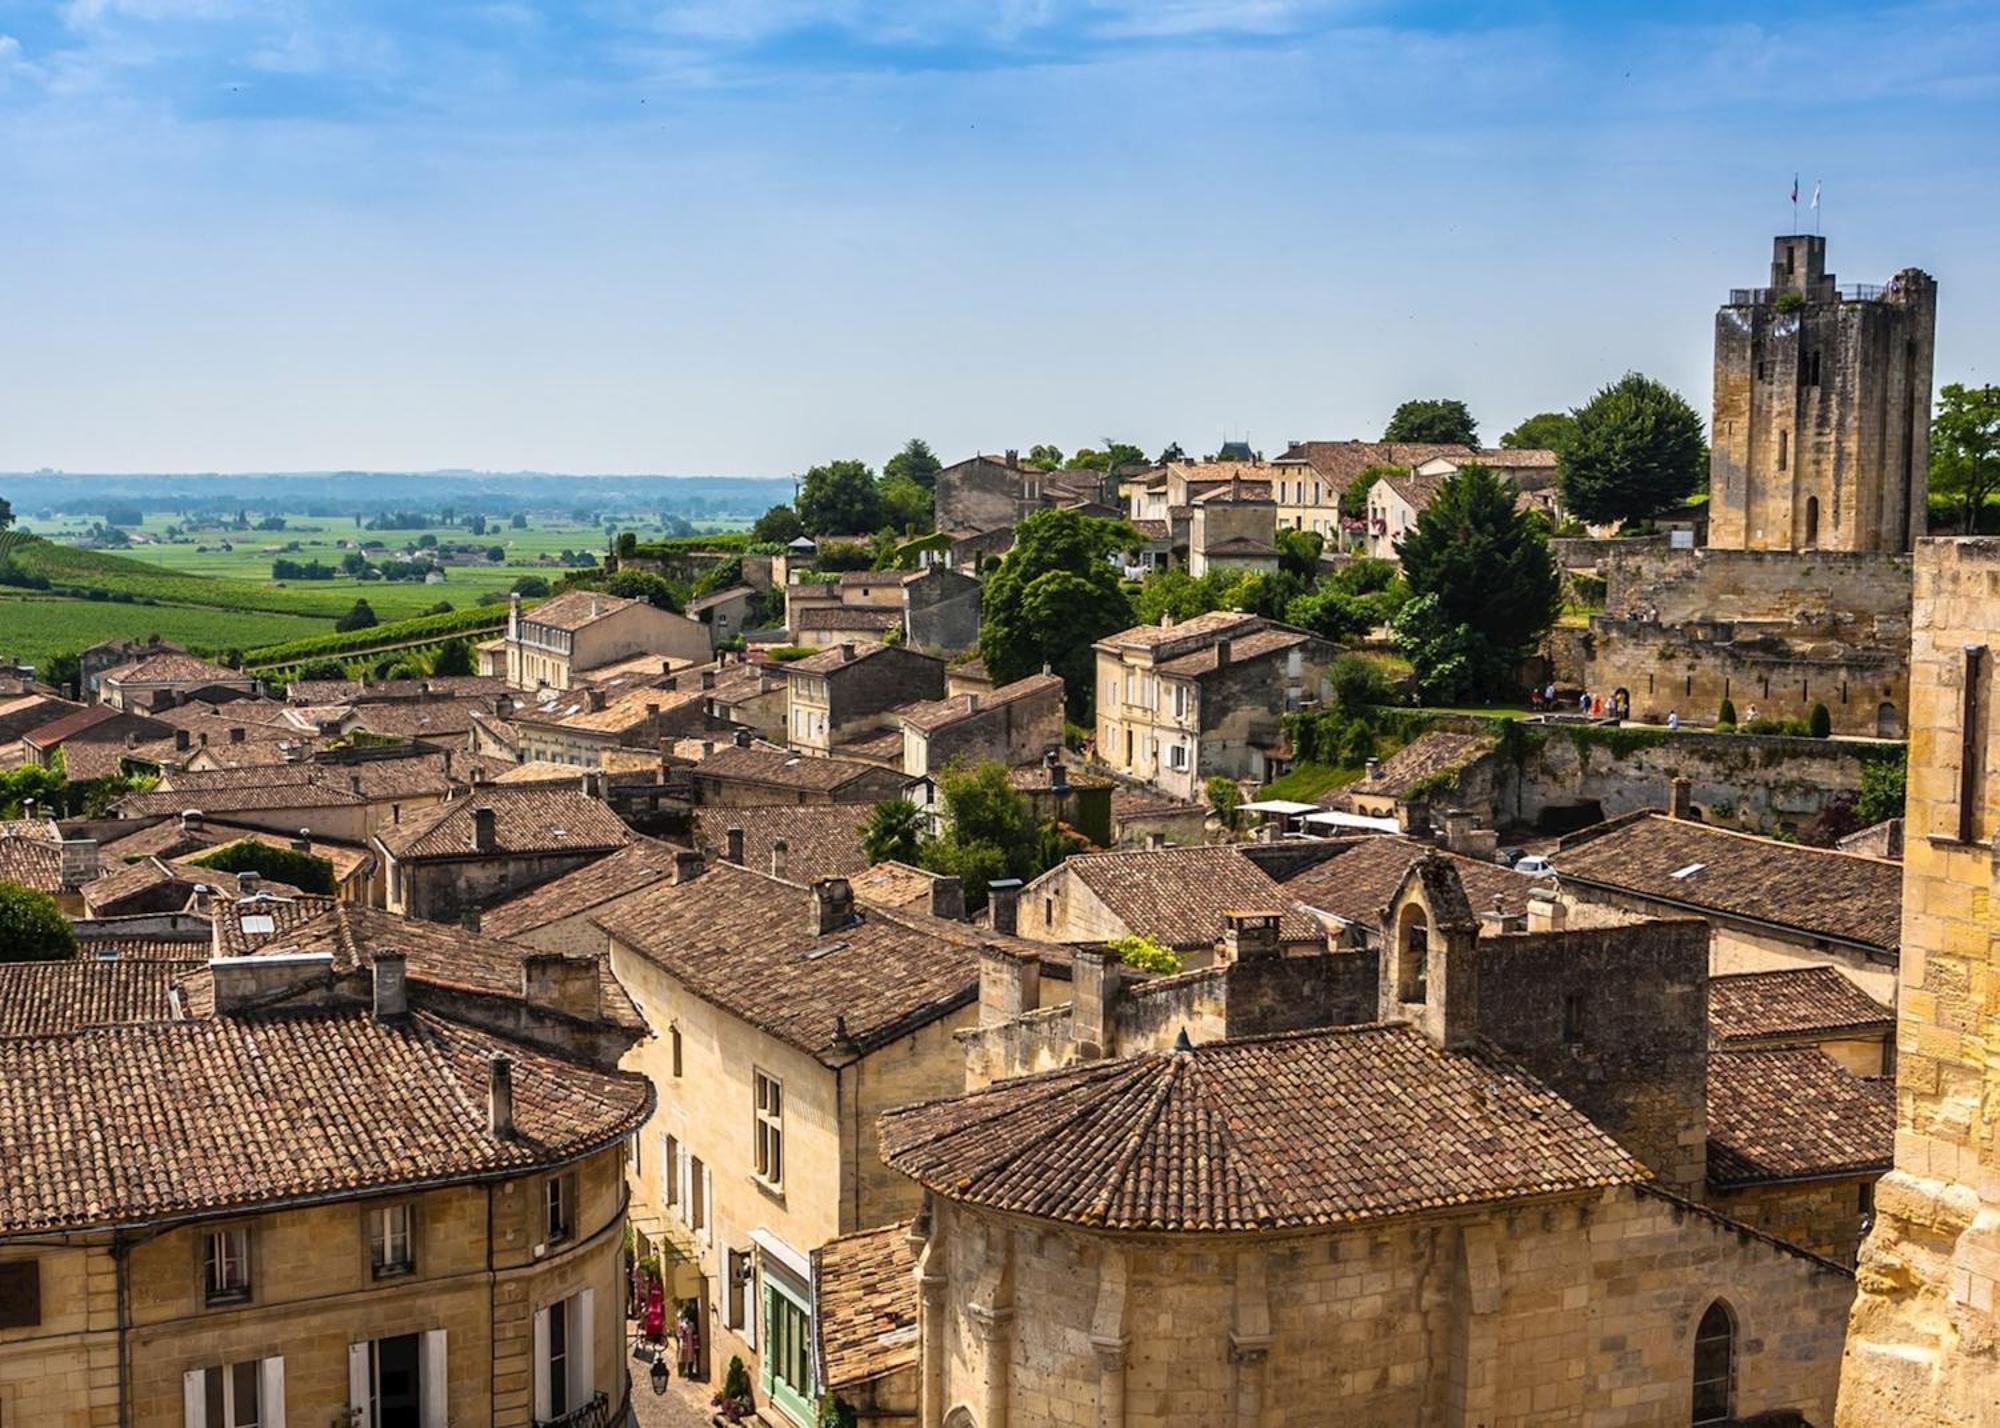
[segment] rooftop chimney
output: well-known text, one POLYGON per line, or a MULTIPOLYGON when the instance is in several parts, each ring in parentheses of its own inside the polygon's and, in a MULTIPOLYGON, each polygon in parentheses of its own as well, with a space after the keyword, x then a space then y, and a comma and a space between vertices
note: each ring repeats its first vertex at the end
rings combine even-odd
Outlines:
POLYGON ((694 880, 701 875, 704 865, 703 855, 697 850, 677 850, 675 854, 673 880, 674 884, 683 884, 694 880))
POLYGON ((604 690, 600 688, 590 688, 586 693, 587 708, 592 712, 600 712, 605 708, 606 700, 606 695, 604 690))
POLYGON ((592 955, 575 956, 559 953, 539 953, 526 956, 523 965, 523 998, 528 1004, 587 1021, 596 1021, 600 1015, 600 980, 598 959, 592 955))
POLYGON ((849 881, 842 877, 830 877, 815 880, 811 886, 813 927, 813 935, 825 935, 850 924, 854 920, 852 891, 849 881))
POLYGON ((754 731, 748 728, 741 728, 734 731, 732 741, 735 747, 742 748, 750 747, 754 731))
POLYGON ((1016 934, 1018 923, 1018 900, 1023 885, 1020 879, 1003 879, 989 883, 988 890, 991 930, 1010 936, 1016 934))
POLYGON ((1562 931, 1566 923, 1566 908, 1552 888, 1538 887, 1530 891, 1527 898, 1526 929, 1530 934, 1562 931))
POLYGON ((844 642, 839 645, 841 659, 842 663, 854 661, 857 647, 851 642, 844 642))
MULTIPOLYGON (((64 888, 78 888, 99 877, 100 863, 97 839, 89 838, 64 838, 60 847, 60 879, 64 888)), ((32 810, 28 810, 29 817, 33 817, 32 810)))
POLYGON ((250 956, 214 958, 209 961, 215 1012, 224 1016, 285 999, 288 1008, 303 1005, 296 998, 299 991, 317 986, 322 991, 330 990, 333 958, 330 952, 305 953, 292 952, 250 956))
POLYGON ((979 1024, 984 1026, 1007 1022, 1039 1008, 1040 959, 1033 955, 1018 955, 998 947, 982 947, 979 954, 979 1024))
POLYGON ((311 837, 311 832, 309 828, 301 828, 290 844, 292 850, 301 853, 310 853, 312 848, 311 837))
POLYGON ((1695 817, 1691 780, 1685 777, 1674 777, 1670 784, 1670 816, 1676 820, 1692 821, 1695 817))
POLYGON ((482 853, 494 851, 497 843, 495 811, 490 807, 479 807, 472 810, 474 850, 482 853))
POLYGON ((726 829, 725 839, 726 843, 726 860, 739 866, 743 866, 745 853, 744 846, 744 829, 740 826, 731 826, 726 829))
POLYGON ((968 692, 966 696, 968 713, 976 713, 980 706, 980 695, 976 692, 968 692))
POLYGON ((174 747, 177 752, 186 752, 192 747, 192 736, 190 731, 184 728, 176 728, 174 735, 174 747))
POLYGON ((711 669, 702 671, 700 677, 700 689, 705 690, 711 690, 715 687, 716 679, 716 671, 711 669))
POLYGON ((1117 1003, 1123 984, 1119 960, 1101 945, 1076 948, 1072 962, 1072 1026, 1078 1058, 1087 1060, 1098 1059, 1112 1053, 1112 1031, 1117 1003))
POLYGON ((782 879, 786 878, 788 869, 788 841, 782 838, 774 840, 771 846, 769 857, 770 874, 773 878, 782 879))
POLYGON ((1228 638, 1220 638, 1215 643, 1216 662, 1218 667, 1225 666, 1230 663, 1232 651, 1232 641, 1228 638))
POLYGON ((1224 914, 1223 961, 1227 963, 1240 963, 1278 957, 1280 953, 1280 913, 1267 911, 1229 911, 1224 914))
POLYGON ((254 870, 245 870, 237 873, 238 892, 240 897, 247 898, 257 894, 260 881, 260 874, 254 870))
POLYGON ((1370 782, 1377 780, 1381 772, 1382 761, 1378 758, 1370 757, 1365 761, 1365 779, 1370 782))
POLYGON ((477 934, 481 932, 482 915, 478 907, 463 910, 460 915, 460 924, 463 930, 471 934, 477 934))
POLYGON ((965 901, 962 879, 956 876, 937 876, 932 878, 930 890, 930 910, 933 917, 961 922, 965 916, 965 901))
POLYGON ((1068 784, 1066 766, 1058 762, 1051 765, 1049 771, 1049 781, 1051 789, 1059 792, 1066 791, 1068 784))
POLYGON ((1019 469, 1019 450, 1010 448, 1005 451, 1005 465, 1010 469, 1019 469))
POLYGON ((489 1058, 489 1108, 488 1133, 496 1138, 511 1139, 515 1134, 513 1095, 513 1059, 505 1053, 496 1051, 489 1058))
POLYGON ((373 1009, 376 1020, 385 1020, 403 1016, 407 1011, 406 956, 400 951, 383 949, 375 952, 372 963, 373 1009))
POLYGON ((357 795, 362 793, 363 789, 362 777, 357 771, 349 775, 350 790, 357 795))

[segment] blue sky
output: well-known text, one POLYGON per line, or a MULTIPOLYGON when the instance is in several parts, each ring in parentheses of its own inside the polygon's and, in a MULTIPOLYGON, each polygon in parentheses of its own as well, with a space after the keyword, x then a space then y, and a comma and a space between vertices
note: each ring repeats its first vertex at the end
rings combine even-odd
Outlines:
POLYGON ((1707 410, 1711 313, 1727 287, 1761 282, 1793 173, 1823 181, 1832 264, 1844 281, 1879 281, 1908 264, 1940 278, 1939 380, 1999 380, 2000 10, 1989 4, 1398 5, 1297 0, 1004 0, 892 6, 849 0, 324 3, 313 0, 0 0, 0 469, 235 470, 343 467, 784 473, 836 455, 881 460, 908 434, 924 434, 947 457, 1049 439, 1068 449, 1109 436, 1200 451, 1242 433, 1269 452, 1291 437, 1372 436, 1403 396, 1461 395, 1492 438, 1532 410, 1573 404, 1629 367, 1662 376, 1707 410))

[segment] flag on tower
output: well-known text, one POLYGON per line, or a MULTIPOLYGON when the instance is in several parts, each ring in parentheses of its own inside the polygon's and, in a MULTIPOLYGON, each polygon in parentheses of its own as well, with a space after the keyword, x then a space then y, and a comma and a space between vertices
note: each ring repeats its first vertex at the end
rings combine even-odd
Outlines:
POLYGON ((1816 179, 1815 187, 1812 193, 1810 203, 1810 207, 1814 210, 1818 210, 1820 206, 1821 185, 1821 181, 1816 179))
POLYGON ((1790 200, 1795 206, 1798 201, 1799 195, 1799 181, 1796 174, 1790 196, 1790 200))

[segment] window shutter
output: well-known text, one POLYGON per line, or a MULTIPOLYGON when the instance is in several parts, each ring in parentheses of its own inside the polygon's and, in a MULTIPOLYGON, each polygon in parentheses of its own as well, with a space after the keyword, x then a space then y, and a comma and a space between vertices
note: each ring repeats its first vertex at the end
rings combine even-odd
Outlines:
POLYGON ((741 1283, 733 1292, 740 1296, 737 1302, 742 1337, 753 1352, 757 1350, 760 1340, 758 1325, 758 1305, 756 1295, 756 1281, 753 1271, 754 1257, 748 1250, 738 1254, 743 1277, 741 1283))
POLYGON ((349 1387, 349 1407, 354 1416, 355 1428, 373 1428, 373 1417, 371 1409, 371 1343, 365 1341, 350 1344, 348 1369, 349 1387))
POLYGON ((712 1172, 705 1164, 700 1175, 702 1180, 700 1200, 702 1227, 705 1232, 713 1222, 712 1172))
POLYGON ((545 1420, 552 1416, 549 1370, 550 1329, 548 1308, 535 1310, 532 1319, 532 1349, 533 1411, 536 1419, 545 1420))
POLYGON ((260 1360, 259 1373, 261 1398, 259 1428, 286 1428, 284 1360, 282 1356, 271 1356, 260 1360))
POLYGON ((208 1428, 206 1417, 206 1371, 201 1369, 185 1371, 183 1378, 184 1391, 185 1428, 208 1428))
POLYGON ((762 1311, 767 1349, 760 1357, 760 1380, 762 1389, 768 1397, 774 1385, 774 1356, 768 1347, 775 1342, 775 1294, 767 1288, 763 1296, 762 1311))
POLYGON ((586 1287, 580 1290, 575 1299, 576 1311, 573 1340, 571 1345, 572 1381, 576 1385, 571 1402, 588 1402, 595 1393, 595 1365, 594 1290, 586 1287))
POLYGON ((683 1146, 678 1149, 676 1172, 678 1191, 677 1201, 681 1219, 687 1224, 690 1219, 690 1208, 691 1190, 689 1170, 689 1159, 687 1149, 683 1146))
POLYGON ((446 1329, 424 1331, 420 1344, 421 1428, 448 1428, 448 1410, 449 1386, 446 1329))

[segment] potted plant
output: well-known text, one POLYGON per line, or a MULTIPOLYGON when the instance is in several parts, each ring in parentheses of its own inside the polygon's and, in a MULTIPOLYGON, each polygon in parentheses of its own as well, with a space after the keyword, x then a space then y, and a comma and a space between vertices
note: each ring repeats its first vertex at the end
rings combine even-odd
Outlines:
POLYGON ((732 1356, 721 1389, 713 1397, 712 1404, 728 1422, 735 1423, 750 1417, 754 1412, 749 1375, 740 1356, 732 1356))

